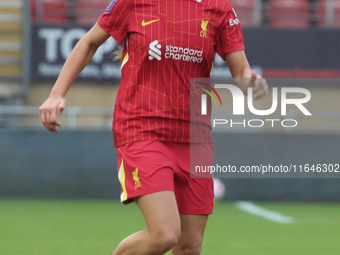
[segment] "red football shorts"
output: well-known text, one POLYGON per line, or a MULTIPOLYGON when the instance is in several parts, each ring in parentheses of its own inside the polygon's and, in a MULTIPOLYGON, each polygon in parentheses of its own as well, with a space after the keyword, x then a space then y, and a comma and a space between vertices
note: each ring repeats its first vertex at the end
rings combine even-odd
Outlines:
POLYGON ((212 214, 214 195, 212 178, 190 178, 190 151, 195 152, 195 156, 200 157, 200 162, 204 162, 207 165, 213 165, 214 159, 214 148, 213 144, 191 144, 170 142, 152 141, 140 141, 127 144, 117 149, 118 161, 118 175, 121 185, 121 201, 125 204, 133 202, 133 198, 156 192, 168 190, 174 191, 176 197, 179 213, 184 214, 212 214))

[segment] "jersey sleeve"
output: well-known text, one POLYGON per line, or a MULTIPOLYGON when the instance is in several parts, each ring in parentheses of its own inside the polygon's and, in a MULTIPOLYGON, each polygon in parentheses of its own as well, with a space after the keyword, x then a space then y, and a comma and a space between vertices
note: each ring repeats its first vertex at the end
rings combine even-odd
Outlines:
POLYGON ((240 22, 234 9, 230 6, 231 7, 227 9, 220 26, 220 32, 217 34, 219 35, 216 39, 217 43, 216 44, 216 51, 224 60, 224 56, 229 53, 237 51, 244 50, 244 39, 240 24, 240 22))
POLYGON ((97 21, 100 27, 109 34, 121 45, 124 41, 128 33, 129 27, 129 18, 131 5, 129 4, 130 0, 113 0, 107 7, 97 21))

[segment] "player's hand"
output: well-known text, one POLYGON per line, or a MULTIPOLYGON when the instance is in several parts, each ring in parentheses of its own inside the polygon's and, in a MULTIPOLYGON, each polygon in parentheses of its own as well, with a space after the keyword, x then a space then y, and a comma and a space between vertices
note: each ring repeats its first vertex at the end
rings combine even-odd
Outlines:
POLYGON ((50 95, 48 99, 40 106, 39 111, 40 118, 45 128, 52 132, 58 132, 58 130, 57 126, 61 126, 61 124, 57 119, 57 114, 61 114, 66 106, 66 102, 65 98, 59 95, 50 95))
POLYGON ((258 99, 267 95, 268 91, 268 86, 266 80, 262 76, 257 74, 254 70, 246 69, 243 71, 242 78, 245 78, 243 86, 245 91, 243 92, 246 92, 250 86, 251 87, 253 88, 252 94, 253 98, 254 99, 258 99))

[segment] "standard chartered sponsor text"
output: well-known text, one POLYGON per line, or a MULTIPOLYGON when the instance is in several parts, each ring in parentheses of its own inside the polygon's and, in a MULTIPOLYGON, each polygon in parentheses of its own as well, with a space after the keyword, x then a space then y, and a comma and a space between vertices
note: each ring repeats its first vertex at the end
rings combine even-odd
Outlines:
POLYGON ((201 63, 203 59, 202 54, 203 56, 203 50, 196 50, 188 48, 179 47, 170 45, 166 45, 166 49, 165 58, 168 58, 178 60, 194 62, 201 63))

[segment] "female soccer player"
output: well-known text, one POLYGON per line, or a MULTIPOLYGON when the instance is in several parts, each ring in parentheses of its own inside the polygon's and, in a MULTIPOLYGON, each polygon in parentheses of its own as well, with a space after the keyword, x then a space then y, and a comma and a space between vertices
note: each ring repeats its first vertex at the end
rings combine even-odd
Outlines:
POLYGON ((257 98, 267 94, 267 84, 256 72, 251 71, 244 51, 244 42, 238 18, 228 0, 114 0, 106 9, 93 27, 77 44, 66 61, 49 97, 40 108, 40 116, 43 124, 50 131, 58 132, 57 126, 61 125, 57 118, 57 114, 61 114, 66 105, 65 95, 75 79, 91 59, 98 48, 111 36, 120 44, 124 43, 121 65, 122 78, 115 105, 113 125, 114 141, 118 157, 118 174, 121 185, 121 199, 123 203, 136 202, 146 221, 147 229, 133 234, 122 241, 112 255, 163 254, 171 249, 174 255, 193 255, 200 254, 204 230, 213 206, 213 183, 211 178, 190 178, 190 150, 195 152, 199 159, 208 166, 213 164, 213 145, 208 124, 199 121, 191 127, 200 132, 200 140, 190 146, 190 78, 209 78, 213 66, 215 51, 225 59, 234 78, 248 78, 246 82, 239 82, 238 86, 246 93, 248 87, 253 87, 253 97, 257 98))

